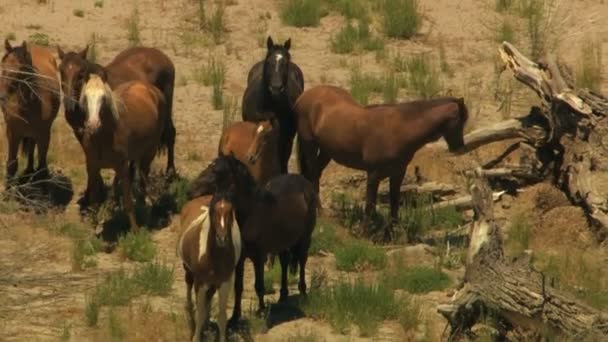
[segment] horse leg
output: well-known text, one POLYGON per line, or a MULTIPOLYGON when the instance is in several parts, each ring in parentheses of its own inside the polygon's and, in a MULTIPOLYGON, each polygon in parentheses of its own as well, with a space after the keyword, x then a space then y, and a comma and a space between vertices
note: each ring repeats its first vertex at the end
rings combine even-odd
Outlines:
POLYGON ((12 134, 9 131, 7 135, 8 137, 8 155, 6 167, 7 186, 10 181, 14 178, 17 172, 18 166, 18 152, 20 140, 19 137, 12 134))
POLYGON ((298 257, 300 270, 299 271, 299 282, 298 287, 301 296, 305 297, 308 294, 306 293, 307 289, 305 278, 305 269, 307 261, 308 256, 308 252, 311 242, 311 238, 309 234, 298 246, 297 257, 298 257))
MULTIPOLYGON (((49 175, 48 167, 47 162, 47 157, 50 140, 50 134, 47 133, 42 136, 38 138, 37 142, 38 152, 38 167, 37 171, 38 175, 42 179, 48 179, 49 175)), ((31 155, 33 159, 33 152, 34 148, 32 143, 31 155)))
POLYGON ((316 193, 319 194, 320 182, 320 178, 321 180, 322 173, 327 166, 331 160, 331 157, 325 152, 321 149, 319 149, 319 152, 317 156, 317 163, 314 177, 315 181, 316 193))
POLYGON ((285 302, 288 297, 288 268, 290 256, 290 252, 288 248, 287 250, 280 253, 281 277, 281 285, 279 302, 285 302))
POLYGON ((368 231, 371 218, 374 213, 375 213, 377 200, 377 194, 379 186, 380 179, 379 175, 377 171, 367 171, 367 183, 366 198, 365 215, 363 225, 364 231, 368 231))
POLYGON ((398 223, 399 213, 400 188, 404 178, 406 170, 404 166, 404 168, 402 168, 394 174, 390 176, 389 181, 390 212, 391 217, 391 221, 386 233, 386 237, 390 240, 392 233, 392 229, 394 224, 398 223))
POLYGON ((281 171, 282 174, 288 173, 288 169, 289 159, 291 155, 293 146, 293 142, 295 135, 295 129, 288 127, 284 129, 282 124, 280 129, 279 150, 279 155, 281 171))
POLYGON ((204 323, 206 321, 209 314, 206 310, 207 304, 207 296, 208 286, 204 285, 198 286, 198 284, 195 284, 196 300, 197 301, 195 314, 196 318, 195 323, 195 329, 194 333, 192 337, 192 342, 200 342, 204 323))
MULTIPOLYGON (((35 144, 32 139, 25 139, 22 141, 23 147, 26 151, 27 155, 27 164, 26 168, 24 172, 24 175, 28 176, 34 174, 35 169, 34 166, 34 160, 35 144)), ((40 152, 40 147, 39 150, 40 152)))
POLYGON ((174 148, 176 136, 176 130, 173 123, 171 119, 168 121, 167 134, 168 134, 167 139, 167 157, 168 155, 167 162, 166 175, 171 179, 176 174, 174 162, 174 148))
POLYGON ((233 326, 237 325, 240 319, 241 315, 241 301, 243 289, 243 285, 244 265, 245 257, 243 254, 240 259, 237 263, 235 269, 234 294, 235 304, 234 302, 233 314, 229 321, 229 325, 233 326))
POLYGON ((136 222, 135 215, 135 209, 131 193, 131 181, 129 173, 129 162, 124 162, 115 170, 117 175, 119 175, 122 184, 123 200, 123 207, 126 212, 129 219, 130 226, 133 231, 138 231, 139 228, 136 222))
POLYGON ((194 280, 192 272, 189 271, 184 264, 185 276, 185 281, 187 286, 186 301, 186 306, 185 308, 188 315, 188 322, 190 330, 191 336, 192 337, 194 333, 195 325, 193 314, 192 290, 193 288, 194 280))
POLYGON ((227 318, 226 314, 227 308, 227 304, 230 291, 230 286, 233 281, 233 276, 231 276, 229 281, 224 282, 220 287, 219 292, 219 307, 218 320, 219 330, 220 342, 225 342, 227 335, 227 318))
POLYGON ((258 314, 264 313, 266 308, 264 301, 264 295, 265 291, 264 284, 264 255, 260 253, 256 253, 258 254, 253 258, 255 279, 255 288, 259 303, 258 314))

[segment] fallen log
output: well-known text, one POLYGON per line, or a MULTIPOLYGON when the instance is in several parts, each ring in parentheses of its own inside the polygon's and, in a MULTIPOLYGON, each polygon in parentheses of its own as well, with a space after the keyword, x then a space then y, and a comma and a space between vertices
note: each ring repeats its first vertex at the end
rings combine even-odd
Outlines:
MULTIPOLYGON (((433 204, 428 208, 431 210, 435 210, 450 207, 455 207, 455 209, 460 211, 469 209, 473 208, 474 204, 474 198, 470 195, 465 195, 454 199, 451 199, 433 204)), ((502 196, 507 192, 505 191, 496 192, 492 193, 492 199, 494 202, 499 201, 502 196)))
POLYGON ((483 318, 483 312, 493 312, 499 323, 496 328, 500 335, 498 339, 503 339, 514 330, 524 330, 536 338, 548 335, 583 340, 592 336, 602 339, 608 338, 608 315, 586 305, 570 295, 549 287, 542 274, 529 269, 529 259, 510 264, 504 257, 500 229, 493 215, 493 197, 486 180, 477 174, 470 189, 475 217, 470 233, 470 242, 467 255, 464 284, 453 296, 450 302, 439 305, 436 310, 448 320, 450 328, 448 341, 460 340, 472 333, 472 327, 483 318))

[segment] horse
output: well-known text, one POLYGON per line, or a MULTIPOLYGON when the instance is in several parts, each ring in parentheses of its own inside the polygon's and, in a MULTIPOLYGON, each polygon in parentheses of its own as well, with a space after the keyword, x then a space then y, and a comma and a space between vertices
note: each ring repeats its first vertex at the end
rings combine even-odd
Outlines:
POLYGON ((166 121, 164 108, 165 100, 162 92, 153 85, 142 81, 132 81, 120 84, 112 91, 103 70, 100 66, 85 76, 85 82, 80 95, 79 105, 86 114, 82 143, 86 158, 87 182, 91 203, 96 204, 100 203, 99 188, 104 186, 100 173, 101 168, 112 168, 115 172, 115 180, 120 179, 123 196, 123 205, 129 219, 131 229, 137 230, 134 206, 131 196, 131 179, 129 161, 137 163, 141 173, 140 177, 142 193, 144 200, 147 179, 152 161, 160 148, 161 138, 166 121))
POLYGON ((298 288, 302 296, 306 296, 305 268, 312 235, 316 222, 319 200, 312 183, 299 174, 281 174, 272 178, 263 187, 257 184, 244 164, 232 155, 217 157, 212 164, 212 171, 217 182, 221 188, 227 188, 234 191, 236 219, 241 229, 241 235, 243 242, 243 251, 235 269, 235 302, 233 314, 230 320, 231 325, 237 324, 241 316, 241 300, 243 288, 243 279, 244 263, 247 258, 251 259, 254 265, 255 277, 255 289, 259 303, 259 312, 265 311, 264 294, 264 265, 267 254, 279 254, 282 272, 281 279, 280 302, 284 302, 288 297, 287 278, 287 269, 290 264, 293 274, 300 268, 298 288))
POLYGON ((275 44, 270 36, 267 39, 267 53, 265 59, 255 64, 248 73, 248 83, 242 99, 242 121, 259 122, 267 119, 269 114, 278 119, 280 128, 278 152, 282 173, 288 173, 288 164, 296 131, 293 105, 304 89, 304 80, 302 71, 296 64, 292 62, 289 50, 291 46, 291 39, 287 40, 283 45, 275 44))
MULTIPOLYGON (((276 152, 279 130, 276 118, 262 121, 256 124, 249 122, 236 122, 227 127, 223 132, 218 147, 218 156, 224 156, 233 155, 245 165, 254 179, 259 184, 264 184, 271 178, 281 173, 278 156, 276 152)), ((215 191, 215 184, 211 172, 212 164, 205 168, 193 182, 192 190, 189 195, 189 198, 193 198, 211 194, 215 191)))
POLYGON ((188 202, 182 209, 180 215, 181 232, 178 244, 178 254, 183 264, 187 289, 186 310, 188 314, 192 341, 200 341, 203 326, 209 320, 211 301, 216 290, 219 289, 219 311, 218 318, 220 337, 220 341, 226 341, 227 329, 227 308, 228 298, 234 279, 234 273, 235 267, 241 255, 241 241, 240 230, 235 220, 233 200, 231 192, 219 191, 212 196, 199 197, 188 202), (194 286, 196 297, 196 323, 192 313, 192 290, 194 286))
POLYGON ((364 107, 357 103, 349 93, 338 87, 322 85, 310 89, 303 93, 295 104, 298 132, 298 156, 301 172, 307 179, 313 182, 318 194, 321 174, 331 160, 343 166, 367 172, 367 188, 364 227, 375 210, 377 194, 380 181, 389 177, 390 212, 393 223, 398 219, 400 188, 408 165, 416 152, 426 144, 437 140, 443 136, 447 143, 450 152, 456 153, 464 146, 463 131, 468 118, 468 111, 463 98, 447 97, 394 104, 371 105, 364 107))
POLYGON ((56 62, 50 51, 37 45, 28 45, 24 40, 20 46, 13 47, 7 39, 5 43, 5 53, 1 61, 0 90, 0 104, 6 124, 6 131, 8 143, 8 158, 6 166, 7 185, 15 176, 18 169, 18 152, 20 144, 23 152, 28 158, 25 174, 32 174, 34 170, 34 149, 38 146, 38 165, 35 178, 46 179, 49 175, 47 165, 47 155, 50 141, 51 127, 57 115, 60 105, 60 89, 56 62))
MULTIPOLYGON (((124 83, 137 80, 147 82, 153 85, 161 91, 165 100, 165 105, 163 109, 165 121, 160 145, 167 150, 167 164, 166 171, 167 175, 175 175, 174 150, 176 132, 172 117, 172 108, 175 77, 175 67, 170 58, 158 49, 146 47, 131 47, 121 52, 108 64, 102 68, 107 76, 107 82, 112 90, 124 83)), ((72 128, 77 139, 81 144, 84 130, 84 121, 85 114, 77 105, 84 82, 85 75, 89 73, 89 69, 100 67, 87 60, 88 45, 79 52, 71 51, 65 52, 57 45, 57 51, 61 62, 59 66, 62 81, 61 85, 64 95, 64 104, 66 119, 72 128)))

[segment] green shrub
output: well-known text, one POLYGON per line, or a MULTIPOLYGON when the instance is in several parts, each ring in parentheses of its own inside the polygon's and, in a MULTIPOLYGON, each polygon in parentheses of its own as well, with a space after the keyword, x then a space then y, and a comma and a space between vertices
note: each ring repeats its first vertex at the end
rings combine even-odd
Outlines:
POLYGON ((338 239, 335 226, 329 222, 325 221, 322 221, 317 224, 317 226, 313 232, 311 244, 309 250, 309 255, 313 255, 318 253, 322 251, 329 252, 334 252, 342 244, 338 239))
POLYGON ((439 269, 427 267, 415 267, 411 268, 395 267, 395 269, 384 273, 383 281, 389 288, 396 289, 403 289, 413 294, 426 293, 433 291, 440 291, 446 289, 451 285, 451 281, 447 274, 444 273, 439 269))
POLYGON ((137 46, 141 44, 140 29, 140 16, 139 11, 136 6, 132 11, 127 21, 127 39, 129 43, 129 46, 137 46))
POLYGON ((331 38, 331 50, 336 53, 343 54, 350 53, 356 51, 363 50, 370 51, 381 50, 384 48, 384 44, 382 40, 373 36, 370 31, 369 24, 367 20, 362 19, 358 21, 357 25, 353 25, 352 21, 348 21, 346 25, 331 38))
POLYGON ((586 88, 596 92, 600 92, 603 68, 602 59, 602 43, 600 42, 587 40, 582 43, 581 55, 579 59, 579 65, 577 70, 576 79, 577 87, 586 88))
POLYGON ((428 56, 422 55, 418 55, 411 58, 407 61, 408 76, 407 83, 409 89, 422 98, 431 98, 436 96, 440 93, 442 86, 439 74, 436 69, 428 60, 428 56))
POLYGON ((133 276, 135 283, 147 293, 155 295, 164 296, 168 295, 171 291, 174 279, 174 272, 173 268, 156 261, 151 263, 147 263, 137 268, 133 276))
POLYGON ((119 238, 119 246, 122 256, 133 261, 145 262, 153 260, 156 255, 156 247, 151 235, 147 230, 143 228, 135 232, 130 232, 119 238))
POLYGON ((383 249, 380 248, 363 241, 354 240, 337 248, 335 253, 337 269, 343 271, 359 271, 368 269, 373 270, 377 270, 383 268, 386 264, 386 255, 383 249))
POLYGON ((80 9, 74 9, 73 11, 73 15, 77 17, 82 18, 84 17, 84 10, 80 9))
POLYGON ((319 25, 321 16, 321 0, 283 0, 280 12, 281 18, 284 24, 297 27, 313 27, 319 25))
POLYGON ((393 38, 408 39, 414 36, 420 28, 422 23, 422 17, 419 10, 418 0, 382 0, 382 5, 383 25, 385 34, 389 37, 393 38))
POLYGON ((44 46, 49 46, 50 42, 49 36, 48 35, 43 33, 36 32, 29 35, 29 41, 37 45, 44 46))

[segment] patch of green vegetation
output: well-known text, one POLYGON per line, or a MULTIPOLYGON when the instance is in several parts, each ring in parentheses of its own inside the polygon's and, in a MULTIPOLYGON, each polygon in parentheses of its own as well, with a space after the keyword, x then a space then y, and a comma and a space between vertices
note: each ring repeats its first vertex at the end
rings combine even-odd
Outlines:
POLYGON ((214 56, 210 56, 207 61, 207 64, 195 69, 193 79, 205 86, 212 86, 212 103, 215 110, 222 109, 224 103, 223 92, 223 86, 225 81, 226 67, 223 60, 214 56))
POLYGON ((87 54, 87 59, 92 63, 96 63, 98 58, 97 44, 98 42, 98 36, 96 33, 92 33, 89 39, 88 44, 89 48, 87 54))
POLYGON ((104 6, 104 0, 96 0, 94 4, 94 7, 99 8, 103 8, 104 6))
POLYGON ((222 117, 222 131, 234 122, 238 121, 239 110, 238 103, 238 99, 233 96, 224 98, 223 103, 224 103, 222 117))
POLYGON ((281 18, 284 24, 297 27, 314 27, 319 25, 321 16, 321 0, 283 0, 280 11, 281 18))
POLYGON ((346 18, 349 19, 368 19, 369 17, 368 13, 369 9, 365 0, 330 0, 329 3, 329 7, 334 10, 338 12, 346 18))
POLYGON ((60 337, 60 341, 65 342, 69 342, 71 338, 71 330, 72 326, 66 322, 64 322, 62 327, 62 331, 60 337))
POLYGON ((436 69, 431 63, 428 56, 424 55, 418 55, 410 58, 407 62, 407 67, 408 73, 407 84, 408 88, 418 96, 427 99, 437 96, 441 92, 442 84, 439 74, 436 69))
POLYGON ((50 42, 49 36, 44 33, 36 32, 29 35, 28 40, 33 43, 37 45, 44 46, 49 46, 50 42))
POLYGON ((132 11, 127 21, 127 39, 129 43, 129 46, 137 46, 141 44, 140 25, 140 15, 139 11, 136 6, 132 11))
POLYGON ((382 14, 383 18, 382 22, 385 34, 389 37, 403 39, 410 39, 417 33, 421 26, 422 22, 422 17, 419 8, 418 0, 382 0, 382 14))
POLYGON ((508 238, 506 242, 506 246, 508 251, 514 255, 519 255, 529 248, 530 241, 532 233, 532 227, 529 222, 528 217, 524 214, 520 213, 514 217, 511 222, 510 227, 508 231, 508 238))
POLYGON ((451 281, 447 274, 436 268, 426 267, 414 267, 410 268, 396 267, 394 269, 385 272, 383 276, 383 281, 389 288, 396 289, 403 289, 413 294, 427 293, 433 291, 440 291, 446 289, 451 285, 451 281))
POLYGON ((170 183, 168 191, 170 196, 172 197, 175 202, 175 212, 180 212, 183 206, 189 201, 189 197, 188 193, 190 190, 190 182, 184 178, 179 177, 170 183))
POLYGON ((80 9, 74 9, 73 11, 73 15, 77 17, 82 18, 84 17, 84 10, 80 9))
POLYGON ((598 41, 586 40, 583 43, 579 60, 579 64, 577 69, 576 80, 577 86, 589 89, 596 92, 600 92, 603 71, 602 56, 602 43, 598 41))
POLYGON ((516 32, 510 20, 506 16, 499 25, 497 29, 495 40, 497 43, 508 42, 513 44, 517 41, 515 40, 516 36, 516 32))
POLYGON ((9 32, 5 34, 5 39, 8 40, 15 40, 16 38, 16 36, 14 32, 9 32))
POLYGON ((495 10, 498 12, 506 12, 510 10, 512 5, 513 5, 514 0, 496 0, 495 6, 495 10))
POLYGON ((358 65, 354 65, 350 71, 350 77, 349 81, 350 85, 350 92, 354 99, 362 105, 368 105, 372 92, 379 91, 382 89, 383 85, 382 81, 377 77, 371 74, 363 73, 358 65))
POLYGON ((223 40, 226 30, 225 25, 225 9, 222 3, 215 6, 215 10, 212 15, 207 22, 208 31, 212 34, 213 40, 216 45, 220 44, 223 40))
POLYGON ((368 20, 364 19, 360 19, 355 26, 349 19, 346 25, 331 38, 331 50, 336 53, 345 54, 363 50, 370 51, 380 50, 384 49, 384 42, 380 39, 372 35, 370 29, 368 20))
POLYGON ((99 252, 103 251, 103 242, 97 238, 93 238, 86 239, 76 239, 73 241, 72 258, 72 271, 79 271, 97 266, 97 262, 94 256, 99 252))
POLYGON ((378 270, 384 267, 386 264, 387 259, 384 250, 365 241, 357 240, 353 240, 337 248, 335 253, 336 261, 336 266, 338 270, 351 272, 365 270, 378 270))
POLYGON ((119 246, 122 256, 130 260, 142 262, 152 261, 156 255, 156 246, 149 232, 146 229, 142 228, 135 232, 130 232, 119 238, 119 246))
POLYGON ((108 313, 108 330, 111 341, 123 341, 126 336, 126 331, 122 324, 121 325, 121 320, 111 307, 108 313))
POLYGON ((309 250, 309 255, 313 255, 318 253, 322 251, 327 252, 334 252, 342 243, 338 238, 335 226, 331 223, 326 220, 319 220, 315 229, 313 232, 311 244, 309 250))
POLYGON ((143 290, 147 293, 155 295, 164 296, 168 295, 170 292, 173 284, 174 278, 173 279, 174 272, 173 268, 156 261, 151 263, 147 263, 137 268, 133 276, 135 283, 143 290))
POLYGON ((300 331, 299 331, 282 340, 284 342, 317 342, 326 341, 326 340, 322 338, 316 333, 311 329, 309 330, 304 331, 306 332, 300 331))
POLYGON ((336 329, 342 332, 349 328, 349 324, 357 324, 363 336, 373 336, 382 321, 398 319, 404 316, 405 310, 409 310, 407 302, 396 297, 393 291, 382 283, 369 285, 358 279, 354 284, 346 282, 340 282, 331 286, 325 286, 311 292, 304 306, 305 312, 310 316, 328 321, 336 329))

